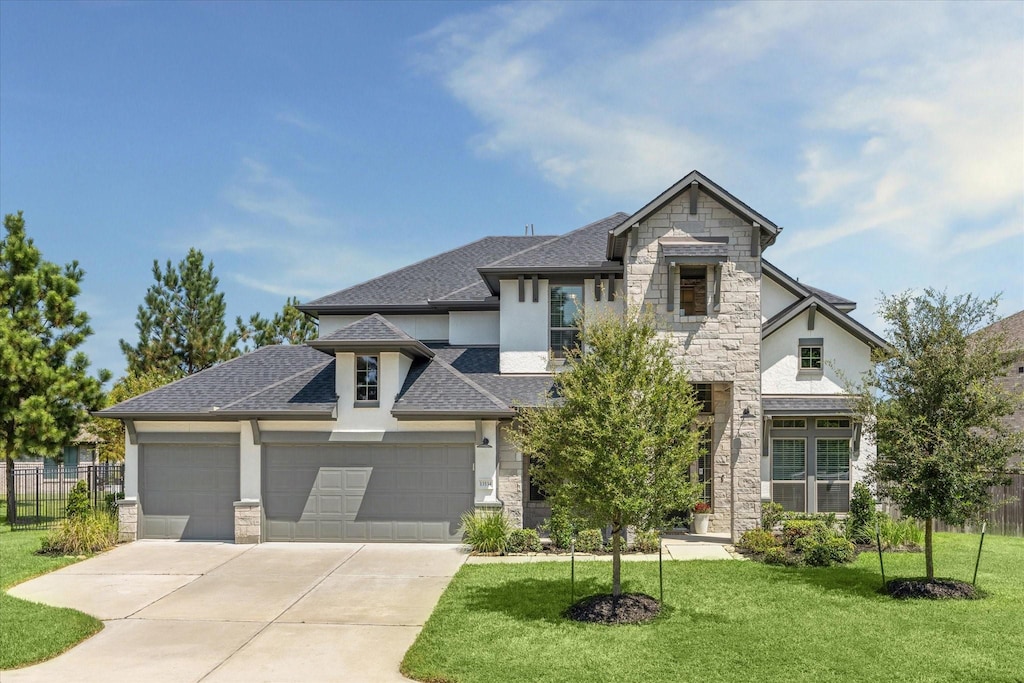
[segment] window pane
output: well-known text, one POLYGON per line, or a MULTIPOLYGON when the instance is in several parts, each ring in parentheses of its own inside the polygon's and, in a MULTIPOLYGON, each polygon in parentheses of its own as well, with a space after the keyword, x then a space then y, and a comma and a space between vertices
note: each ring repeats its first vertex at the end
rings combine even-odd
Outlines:
POLYGON ((710 504, 712 503, 713 463, 711 452, 712 445, 711 430, 711 426, 707 425, 702 431, 699 443, 699 456, 697 462, 697 472, 698 482, 703 484, 701 499, 710 504))
POLYGON ((833 512, 844 513, 849 512, 850 489, 849 483, 827 482, 817 483, 817 508, 819 512, 833 512))
POLYGON ((821 347, 801 347, 800 351, 801 357, 801 363, 800 367, 803 369, 821 369, 822 365, 822 352, 821 347))
POLYGON ((550 335, 550 348, 552 353, 555 358, 564 358, 566 349, 570 351, 578 346, 579 340, 579 331, 575 329, 567 330, 551 330, 550 335))
POLYGON ((695 398, 701 414, 710 414, 713 412, 712 407, 712 385, 708 383, 693 384, 695 392, 695 398))
POLYGON ((573 285, 569 286, 563 285, 551 286, 550 303, 550 323, 552 328, 578 327, 578 318, 582 304, 582 298, 583 290, 582 286, 573 285))
POLYGON ((377 356, 357 356, 356 361, 356 401, 378 401, 378 367, 379 365, 377 356))
POLYGON ((706 269, 682 269, 680 273, 680 308, 683 315, 707 315, 707 284, 706 269))
POLYGON ((802 481, 805 477, 805 441, 796 439, 773 439, 772 476, 773 480, 785 480, 802 481))
POLYGON ((772 496, 774 502, 781 504, 786 511, 805 512, 805 506, 804 483, 774 483, 772 496))
POLYGON ((806 421, 803 419, 782 419, 773 421, 773 428, 780 429, 806 429, 806 421))
POLYGON ((849 441, 845 439, 821 439, 817 441, 816 475, 819 480, 825 479, 836 480, 849 480, 850 466, 850 458, 849 441))
POLYGON ((831 419, 817 419, 817 428, 822 429, 850 428, 850 420, 845 418, 840 418, 838 419, 835 418, 831 419))

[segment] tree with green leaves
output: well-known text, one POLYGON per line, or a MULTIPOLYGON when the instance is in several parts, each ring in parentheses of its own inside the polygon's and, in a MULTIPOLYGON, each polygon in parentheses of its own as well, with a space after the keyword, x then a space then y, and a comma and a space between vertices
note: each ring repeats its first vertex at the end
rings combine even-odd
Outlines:
POLYGON ((6 465, 7 495, 7 518, 12 524, 17 518, 17 505, 14 486, 14 459, 22 454, 55 455, 76 435, 87 410, 98 407, 102 399, 101 385, 109 378, 109 373, 102 369, 95 378, 88 375, 88 359, 78 348, 92 332, 86 312, 79 310, 75 302, 84 272, 75 261, 62 267, 43 259, 40 251, 27 236, 22 211, 4 217, 5 238, 0 248, 0 375, 0 435, 6 465))
MULTIPOLYGON (((161 387, 173 381, 176 377, 155 371, 138 374, 129 373, 117 380, 105 397, 104 407, 109 407, 134 397, 161 387)), ((123 462, 125 450, 124 426, 120 420, 104 418, 94 418, 87 429, 100 439, 97 450, 99 460, 103 462, 123 462)))
POLYGON ((236 356, 237 334, 227 332, 225 317, 226 306, 223 293, 218 291, 219 279, 213 275, 214 263, 207 264, 202 251, 192 248, 181 262, 175 267, 169 259, 164 269, 154 260, 153 267, 154 283, 148 288, 143 304, 138 307, 136 327, 140 340, 134 346, 122 339, 119 344, 127 359, 129 374, 157 373, 174 377, 193 374, 236 356))
POLYGON ((589 527, 612 527, 612 556, 613 600, 621 596, 621 560, 622 536, 629 525, 645 531, 661 526, 674 511, 691 508, 699 493, 699 486, 690 480, 689 465, 698 458, 699 436, 696 419, 699 409, 686 370, 675 364, 668 340, 658 337, 652 313, 631 309, 624 315, 585 313, 581 328, 581 352, 568 353, 565 371, 555 374, 556 400, 551 406, 523 409, 512 430, 512 441, 532 463, 531 475, 547 495, 553 509, 565 511, 589 527))
POLYGON ((252 315, 247 323, 239 316, 236 320, 236 333, 245 353, 254 348, 278 344, 301 344, 316 337, 318 328, 316 320, 300 311, 297 307, 300 303, 297 297, 288 298, 281 312, 274 314, 272 318, 265 318, 258 313, 252 315))
POLYGON ((852 392, 860 396, 858 409, 866 432, 874 437, 879 453, 867 470, 879 496, 893 500, 903 513, 925 521, 925 552, 927 580, 934 579, 933 540, 934 519, 956 526, 980 518, 994 506, 988 488, 1008 481, 1007 459, 1024 449, 1024 434, 1010 432, 999 418, 1012 413, 1023 397, 1012 395, 1000 387, 996 379, 1005 372, 1001 335, 977 331, 994 320, 998 296, 986 300, 970 295, 953 296, 929 288, 922 294, 904 293, 882 298, 880 308, 887 325, 891 348, 876 351, 875 364, 852 392))

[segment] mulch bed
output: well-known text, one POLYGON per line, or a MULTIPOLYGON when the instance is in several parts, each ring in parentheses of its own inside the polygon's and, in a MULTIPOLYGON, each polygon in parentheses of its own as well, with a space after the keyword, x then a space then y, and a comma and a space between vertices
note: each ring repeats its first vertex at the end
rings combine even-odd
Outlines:
POLYGON ((568 608, 564 614, 568 618, 577 621, 610 625, 623 624, 638 624, 652 621, 660 612, 661 604, 651 596, 640 593, 625 593, 617 599, 608 594, 590 596, 581 600, 568 608))
POLYGON ((934 579, 930 581, 925 578, 911 578, 907 579, 891 579, 887 584, 888 593, 895 599, 977 599, 983 597, 983 593, 969 583, 950 579, 934 579))

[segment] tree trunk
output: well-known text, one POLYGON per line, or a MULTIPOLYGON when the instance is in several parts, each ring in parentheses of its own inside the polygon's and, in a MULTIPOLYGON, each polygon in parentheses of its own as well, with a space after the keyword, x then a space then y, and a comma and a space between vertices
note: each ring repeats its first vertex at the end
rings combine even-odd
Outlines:
POLYGON ((617 600, 621 595, 621 549, 620 545, 621 541, 620 533, 621 529, 621 521, 614 519, 612 526, 612 548, 613 556, 612 560, 613 584, 612 592, 613 598, 617 600))
POLYGON ((933 518, 928 516, 925 520, 925 548, 926 570, 926 576, 929 581, 934 579, 933 544, 933 518))
POLYGON ((17 520, 17 505, 15 488, 14 465, 14 461, 9 450, 5 455, 5 465, 6 493, 6 515, 8 524, 13 525, 17 520))

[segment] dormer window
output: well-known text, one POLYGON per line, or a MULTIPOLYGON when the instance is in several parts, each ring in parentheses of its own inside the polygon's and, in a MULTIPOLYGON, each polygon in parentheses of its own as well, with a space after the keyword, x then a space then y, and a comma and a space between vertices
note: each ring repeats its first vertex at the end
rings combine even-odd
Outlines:
POLYGON ((708 312, 708 280, 706 267, 680 267, 680 313, 685 316, 706 316, 708 312))
POLYGON ((379 356, 373 355, 361 355, 356 357, 356 386, 355 397, 357 403, 375 403, 379 401, 379 382, 378 378, 379 356))
POLYGON ((579 339, 579 319, 583 301, 583 285, 551 285, 550 290, 550 351, 553 358, 561 359, 566 357, 566 352, 570 351, 578 345, 579 339))

